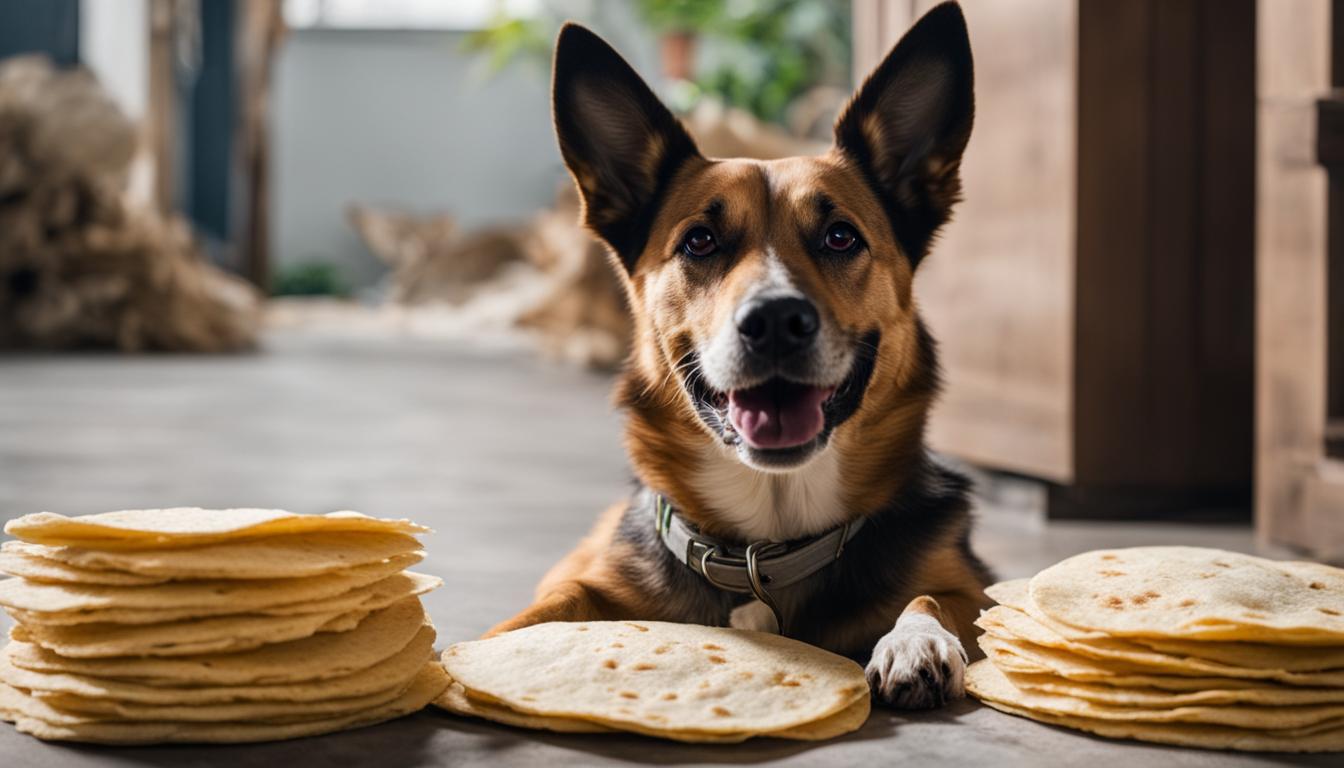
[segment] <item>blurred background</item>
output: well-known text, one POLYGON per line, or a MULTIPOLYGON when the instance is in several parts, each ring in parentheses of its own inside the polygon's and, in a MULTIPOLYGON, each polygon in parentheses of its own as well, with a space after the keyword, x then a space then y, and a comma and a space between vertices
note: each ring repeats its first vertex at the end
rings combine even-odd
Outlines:
MULTIPOLYGON (((0 510, 6 518, 45 509, 72 514, 145 506, 280 506, 310 513, 345 507, 424 520, 440 530, 443 567, 462 571, 451 599, 476 607, 463 631, 492 624, 504 589, 520 605, 534 578, 630 485, 608 389, 630 342, 621 290, 600 249, 576 224, 577 204, 552 136, 548 94, 550 45, 565 18, 585 22, 615 45, 686 122, 707 155, 769 158, 826 151, 832 122, 855 85, 931 2, 916 0, 0 0, 0 419, 0 510)), ((982 548, 1005 575, 1019 575, 1087 547, 1175 541, 1339 559, 1344 555, 1344 265, 1336 232, 1344 201, 1330 173, 1344 161, 1344 109, 1331 93, 1344 74, 1332 53, 1344 15, 1332 0, 963 0, 977 66, 977 123, 964 163, 965 201, 919 274, 915 291, 942 351, 947 387, 929 429, 934 448, 978 477, 982 548)))

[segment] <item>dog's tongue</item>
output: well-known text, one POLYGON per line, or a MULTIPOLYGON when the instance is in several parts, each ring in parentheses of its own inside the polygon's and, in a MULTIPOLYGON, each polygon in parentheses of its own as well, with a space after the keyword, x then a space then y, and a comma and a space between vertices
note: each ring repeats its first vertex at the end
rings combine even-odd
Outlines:
POLYGON ((729 396, 729 418, 734 428, 750 447, 761 449, 779 449, 802 445, 813 439, 822 431, 824 424, 822 405, 834 390, 781 381, 773 381, 750 389, 732 391, 729 396))

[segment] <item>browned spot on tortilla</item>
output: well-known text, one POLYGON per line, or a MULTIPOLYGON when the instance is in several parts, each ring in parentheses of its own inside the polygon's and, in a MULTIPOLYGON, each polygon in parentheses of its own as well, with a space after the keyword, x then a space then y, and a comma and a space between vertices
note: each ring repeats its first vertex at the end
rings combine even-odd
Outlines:
POLYGON ((1186 598, 1179 603, 1179 607, 1190 607, 1195 605, 1197 601, 1192 598, 1186 598))
POLYGON ((704 680, 699 684, 698 688, 705 689, 710 687, 710 683, 708 680, 704 680))
POLYGON ((1154 592, 1150 590, 1138 595, 1131 597, 1131 602, 1136 605, 1142 606, 1153 600, 1162 597, 1159 593, 1154 592))
POLYGON ((1223 568, 1232 568, 1231 564, 1223 561, 1214 561, 1212 565, 1223 568))
POLYGON ((1104 577, 1109 578, 1125 576, 1126 574, 1125 572, 1116 570, 1103 570, 1099 573, 1104 577))
POLYGON ((615 659, 608 659, 603 662, 603 666, 609 669, 617 669, 619 665, 615 659))
POLYGON ((613 642, 610 647, 615 648, 623 648, 625 644, 618 642, 613 642))
POLYGON ((528 702, 536 701, 535 697, 528 695, 524 695, 520 697, 523 701, 530 701, 528 702))
POLYGON ((814 676, 810 673, 803 673, 799 676, 805 679, 810 680, 814 679, 814 676))
POLYGON ((1326 587, 1326 585, 1320 582, 1311 582, 1308 587, 1313 590, 1324 590, 1326 587))
POLYGON ((633 691, 622 691, 618 694, 623 698, 630 699, 639 699, 639 694, 633 691))
POLYGON ((649 663, 637 663, 633 668, 634 670, 639 671, 646 671, 656 669, 656 665, 649 663))
POLYGON ((726 659, 724 657, 716 655, 710 655, 708 658, 710 662, 717 664, 721 664, 726 663, 726 659))
POLYGON ((731 716, 732 715, 731 711, 721 706, 715 706, 712 710, 715 715, 723 717, 731 716))
POLYGON ((1110 554, 1101 555, 1100 559, 1104 561, 1118 561, 1118 556, 1110 554))
POLYGON ((1217 574, 1210 572, 1201 572, 1196 574, 1197 578, 1202 579, 1209 579, 1214 578, 1217 574))
POLYGON ((645 716, 650 720, 656 722, 666 722, 667 718, 661 715, 655 714, 649 714, 645 716))
POLYGON ((702 646, 704 650, 709 650, 720 651, 725 649, 713 643, 707 643, 702 646))
POLYGON ((675 692, 669 692, 664 694, 661 698, 666 701, 672 701, 677 700, 678 696, 675 692))
POLYGON ((751 679, 754 677, 754 673, 747 671, 742 671, 738 673, 739 677, 743 679, 751 679))
POLYGON ((654 649, 653 653, 660 655, 667 653, 671 648, 667 645, 662 645, 654 649))
POLYGON ((634 623, 626 622, 627 626, 634 628, 642 632, 648 632, 650 628, 634 623))
POLYGON ((1332 609, 1322 607, 1317 610, 1324 614, 1332 616, 1341 616, 1340 612, 1332 609))
POLYGON ((585 626, 578 626, 580 627, 576 627, 577 631, 584 632, 589 631, 589 627, 585 626))
POLYGON ((1124 600, 1117 596, 1108 596, 1102 603, 1107 607, 1118 610, 1124 607, 1124 600))

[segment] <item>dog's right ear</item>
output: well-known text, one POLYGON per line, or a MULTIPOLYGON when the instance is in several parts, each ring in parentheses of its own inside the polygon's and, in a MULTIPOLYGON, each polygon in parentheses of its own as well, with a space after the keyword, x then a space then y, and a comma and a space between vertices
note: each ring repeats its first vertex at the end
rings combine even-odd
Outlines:
POLYGON ((686 130, 619 54, 593 32, 570 22, 559 33, 554 63, 553 98, 554 119, 562 155, 582 195, 584 223, 610 245, 630 272, 646 242, 663 188, 685 161, 701 156, 686 130))

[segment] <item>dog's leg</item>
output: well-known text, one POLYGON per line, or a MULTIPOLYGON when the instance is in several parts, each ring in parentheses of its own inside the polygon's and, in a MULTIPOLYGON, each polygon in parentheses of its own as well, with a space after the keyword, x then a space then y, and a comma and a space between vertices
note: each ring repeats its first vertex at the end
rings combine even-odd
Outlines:
POLYGON ((609 602, 580 581, 570 581, 552 586, 551 590, 527 608, 512 618, 498 624, 486 633, 486 637, 537 624, 555 621, 611 620, 624 617, 616 615, 609 602))
POLYGON ((964 671, 968 658, 958 634, 970 641, 974 634, 972 622, 978 610, 978 599, 959 593, 946 593, 935 596, 918 596, 908 604, 891 630, 876 643, 866 671, 873 695, 879 702, 902 709, 925 709, 940 706, 963 695, 964 671))

